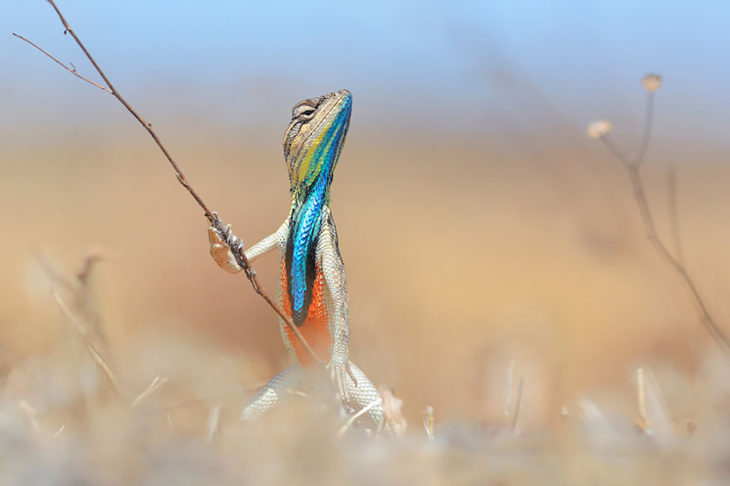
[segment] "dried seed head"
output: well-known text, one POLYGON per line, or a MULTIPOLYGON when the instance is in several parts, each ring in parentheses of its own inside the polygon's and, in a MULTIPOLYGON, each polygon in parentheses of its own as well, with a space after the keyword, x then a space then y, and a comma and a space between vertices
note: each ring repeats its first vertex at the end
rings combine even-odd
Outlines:
POLYGON ((648 74, 642 78, 641 83, 644 88, 649 92, 654 92, 661 87, 662 79, 660 75, 654 74, 648 74))
POLYGON ((606 120, 599 120, 593 122, 588 125, 587 132, 590 137, 595 139, 602 138, 609 134, 612 128, 612 126, 610 122, 606 120))

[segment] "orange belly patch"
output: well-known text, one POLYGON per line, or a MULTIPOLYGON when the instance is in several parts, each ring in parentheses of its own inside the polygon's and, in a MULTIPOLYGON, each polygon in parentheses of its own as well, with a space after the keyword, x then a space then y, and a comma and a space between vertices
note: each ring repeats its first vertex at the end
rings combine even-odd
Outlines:
MULTIPOLYGON (((321 360, 328 362, 331 354, 331 337, 329 329, 328 314, 324 299, 325 285, 323 274, 317 265, 313 287, 312 300, 307 317, 299 327, 299 330, 307 342, 321 360)), ((313 360, 289 327, 285 325, 285 338, 293 349, 297 358, 302 366, 309 366, 313 364, 313 360)), ((282 261, 281 271, 282 309, 291 318, 291 306, 288 294, 286 268, 285 262, 282 261)))

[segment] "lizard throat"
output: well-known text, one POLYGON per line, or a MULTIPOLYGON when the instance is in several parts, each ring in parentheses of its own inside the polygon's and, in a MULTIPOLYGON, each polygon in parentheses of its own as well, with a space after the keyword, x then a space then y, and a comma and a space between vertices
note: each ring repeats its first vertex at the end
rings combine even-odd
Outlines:
POLYGON ((323 220, 324 209, 328 204, 330 179, 326 174, 322 174, 310 192, 308 196, 302 203, 293 205, 290 216, 289 233, 286 246, 285 261, 287 282, 286 289, 290 306, 291 316, 297 326, 301 326, 307 318, 312 301, 314 283, 316 276, 316 251, 323 220))

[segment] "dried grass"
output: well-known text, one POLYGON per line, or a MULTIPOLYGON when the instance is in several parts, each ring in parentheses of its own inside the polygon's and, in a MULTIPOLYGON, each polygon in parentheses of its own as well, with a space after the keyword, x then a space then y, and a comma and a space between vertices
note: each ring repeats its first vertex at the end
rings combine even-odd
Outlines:
MULTIPOLYGON (((730 363, 725 355, 708 353, 701 372, 694 378, 661 364, 636 369, 635 396, 585 397, 565 406, 560 424, 519 424, 521 407, 527 407, 521 390, 529 391, 530 383, 521 378, 514 384, 521 363, 510 362, 503 383, 493 383, 487 393, 505 397, 504 423, 490 423, 474 420, 435 420, 435 411, 428 408, 424 421, 425 431, 416 427, 404 436, 371 438, 348 432, 354 420, 344 422, 315 395, 300 396, 255 424, 236 421, 248 393, 237 388, 235 372, 216 383, 229 391, 211 390, 212 363, 221 362, 221 354, 236 362, 229 352, 203 342, 193 335, 171 340, 143 334, 117 353, 121 389, 128 390, 147 379, 144 375, 163 368, 133 400, 123 401, 110 391, 111 381, 96 379, 94 387, 82 386, 85 373, 107 374, 95 353, 90 353, 84 334, 75 333, 84 346, 73 348, 61 345, 10 364, 0 394, 0 483, 5 484, 350 484, 676 484, 723 484, 730 466, 729 421, 726 412, 730 397, 727 381, 730 363), (633 403, 625 413, 615 402, 633 403), (691 411, 690 415, 673 415, 672 409, 691 411), (666 398, 664 390, 671 390, 672 400, 666 398), (59 362, 68 363, 60 374, 59 362)), ((385 394, 394 417, 401 416, 397 397, 385 394)), ((74 315, 74 309, 62 308, 64 314, 74 315)))

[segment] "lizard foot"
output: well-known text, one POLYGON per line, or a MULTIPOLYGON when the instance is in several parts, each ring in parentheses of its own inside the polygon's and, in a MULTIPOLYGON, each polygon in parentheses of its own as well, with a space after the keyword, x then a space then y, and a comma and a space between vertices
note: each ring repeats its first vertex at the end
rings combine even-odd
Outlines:
POLYGON ((334 359, 326 366, 329 370, 331 378, 342 401, 349 404, 351 397, 351 388, 357 388, 358 382, 354 374, 349 360, 343 361, 334 359))
MULTIPOLYGON (((217 229, 212 226, 208 226, 208 237, 210 245, 210 254, 219 267, 225 271, 234 274, 239 273, 242 269, 236 261, 235 257, 217 229)), ((226 232, 230 235, 230 225, 226 225, 226 232)))

